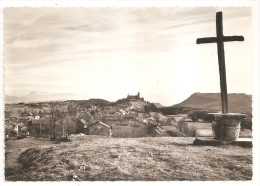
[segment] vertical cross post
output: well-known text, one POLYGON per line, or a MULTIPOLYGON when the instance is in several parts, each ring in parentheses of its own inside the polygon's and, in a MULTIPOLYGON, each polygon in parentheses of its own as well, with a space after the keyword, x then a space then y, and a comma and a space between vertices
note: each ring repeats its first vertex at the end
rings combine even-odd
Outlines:
POLYGON ((223 27, 222 16, 222 12, 217 12, 216 15, 216 33, 217 37, 198 38, 197 40, 197 44, 212 43, 217 43, 218 57, 219 68, 220 80, 221 94, 222 112, 224 113, 228 113, 228 104, 227 89, 226 76, 225 59, 224 46, 224 42, 239 41, 244 41, 244 37, 242 36, 224 36, 223 33, 223 27))
POLYGON ((228 113, 228 106, 227 89, 226 76, 225 59, 224 48, 224 44, 223 37, 224 39, 223 30, 222 12, 217 12, 216 17, 216 24, 217 42, 218 58, 219 66, 220 82, 221 92, 222 110, 223 113, 228 113))

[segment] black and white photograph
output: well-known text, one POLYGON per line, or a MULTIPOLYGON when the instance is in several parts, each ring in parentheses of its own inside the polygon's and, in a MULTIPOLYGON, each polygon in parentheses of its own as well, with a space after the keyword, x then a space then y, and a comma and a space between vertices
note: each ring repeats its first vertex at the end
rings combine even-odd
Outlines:
POLYGON ((255 136, 260 134, 254 132, 259 112, 253 101, 258 98, 255 76, 254 54, 257 36, 254 32, 255 19, 253 6, 198 6, 182 7, 178 6, 124 7, 109 6, 89 7, 3 7, 3 54, 2 107, 3 165, 2 169, 4 182, 64 181, 69 182, 102 181, 242 181, 250 183, 257 174, 253 171, 254 161, 255 136))

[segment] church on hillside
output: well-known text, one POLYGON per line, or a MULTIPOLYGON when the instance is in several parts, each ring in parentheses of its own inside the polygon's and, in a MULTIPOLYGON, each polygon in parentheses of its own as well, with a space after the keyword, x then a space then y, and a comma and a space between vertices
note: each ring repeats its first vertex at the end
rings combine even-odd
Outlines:
POLYGON ((143 100, 145 99, 140 97, 140 93, 138 91, 137 95, 130 95, 128 94, 126 99, 130 101, 145 101, 143 100))

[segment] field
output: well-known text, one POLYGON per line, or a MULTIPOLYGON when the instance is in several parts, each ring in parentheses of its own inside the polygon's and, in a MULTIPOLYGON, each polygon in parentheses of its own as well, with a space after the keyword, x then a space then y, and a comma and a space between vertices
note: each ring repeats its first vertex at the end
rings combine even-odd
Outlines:
POLYGON ((75 181, 90 180, 107 180, 111 181, 116 180, 163 180, 167 181, 172 180, 251 180, 252 176, 252 149, 235 146, 192 146, 194 138, 172 137, 123 138, 109 138, 97 136, 70 136, 71 142, 56 144, 52 144, 49 140, 28 138, 14 141, 11 140, 6 142, 6 161, 5 172, 6 180, 14 181, 19 180, 42 181, 77 180, 75 181))

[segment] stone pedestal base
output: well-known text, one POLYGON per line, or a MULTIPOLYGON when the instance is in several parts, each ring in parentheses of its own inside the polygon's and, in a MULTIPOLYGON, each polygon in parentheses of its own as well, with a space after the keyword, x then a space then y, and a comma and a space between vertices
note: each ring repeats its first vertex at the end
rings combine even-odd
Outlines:
POLYGON ((216 140, 229 141, 234 141, 238 139, 240 130, 240 124, 243 119, 247 117, 246 116, 245 114, 235 113, 210 113, 208 114, 214 116, 214 120, 212 121, 212 125, 213 135, 216 140))
POLYGON ((234 145, 244 147, 250 147, 254 146, 252 144, 252 138, 239 138, 235 141, 227 141, 217 140, 213 138, 205 137, 200 137, 202 138, 197 138, 193 141, 193 145, 202 146, 211 146, 228 145, 234 145))

